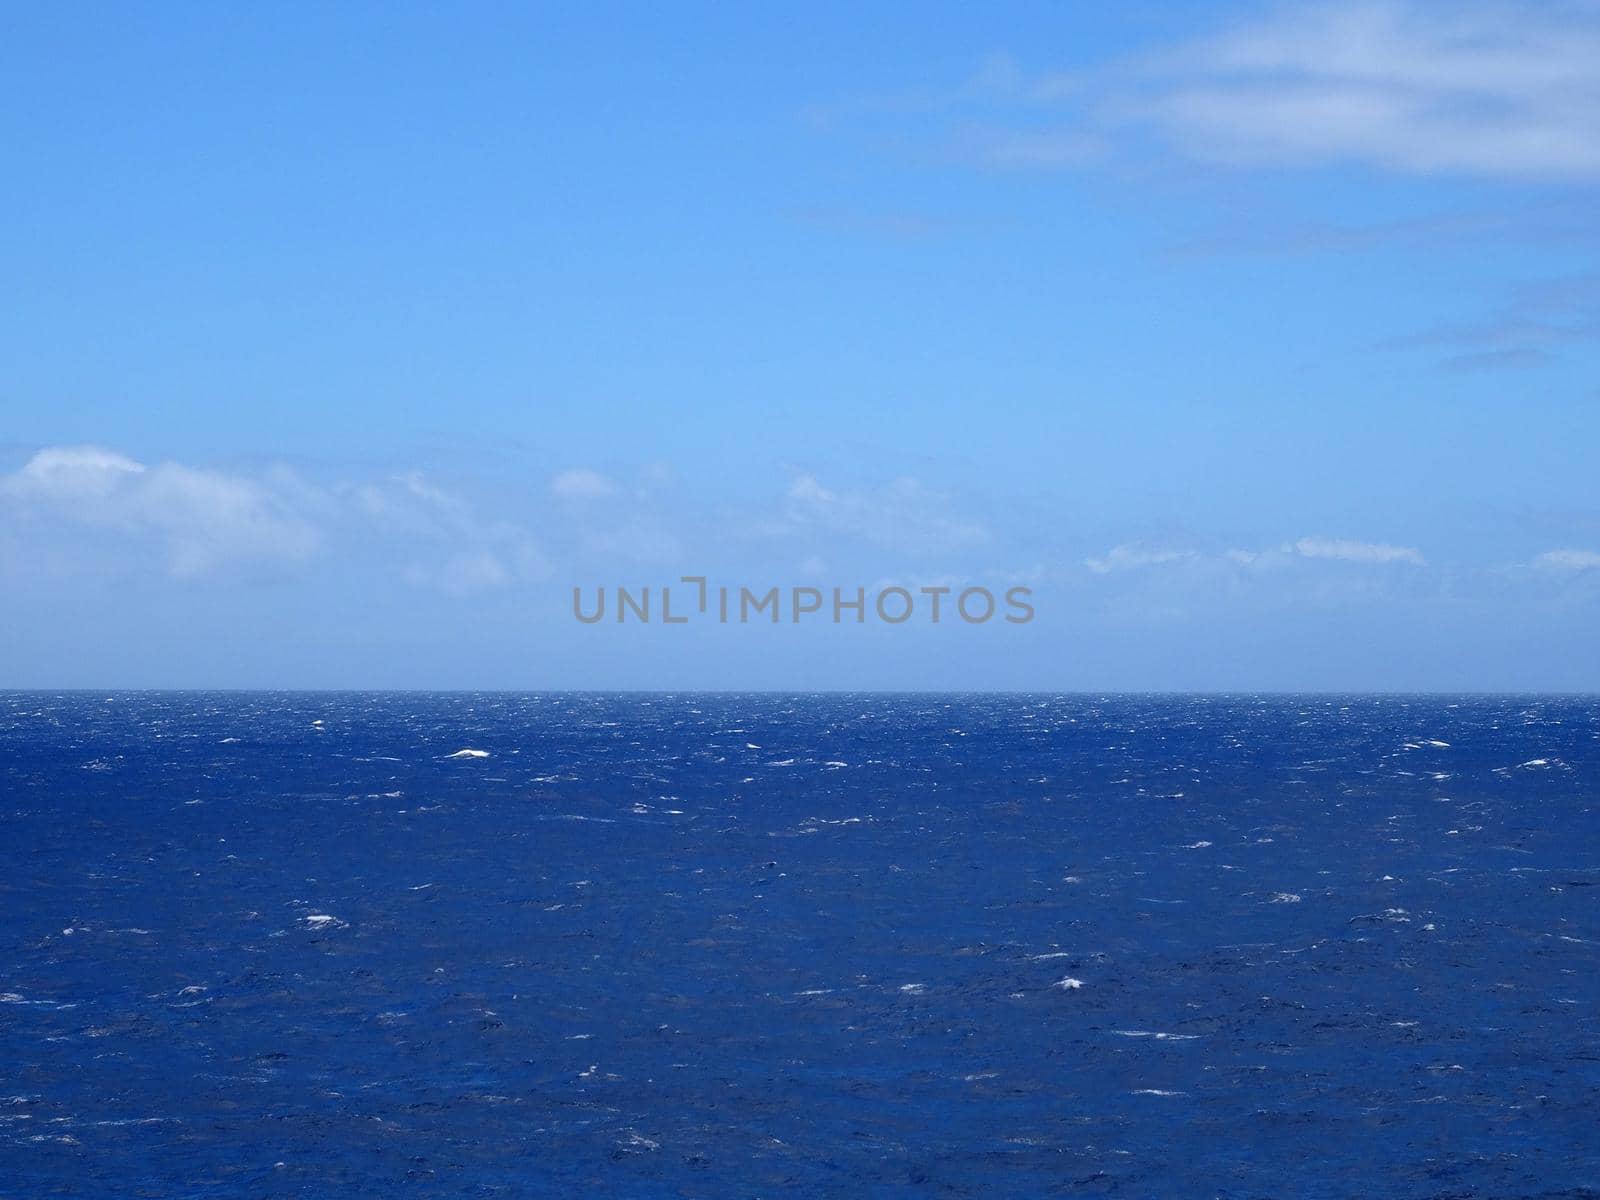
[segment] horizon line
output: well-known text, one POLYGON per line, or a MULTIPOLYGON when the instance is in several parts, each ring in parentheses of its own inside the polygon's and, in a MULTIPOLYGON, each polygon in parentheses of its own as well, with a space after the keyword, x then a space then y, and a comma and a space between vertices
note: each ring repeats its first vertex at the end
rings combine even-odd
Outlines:
POLYGON ((977 696, 1234 698, 1249 697, 1535 698, 1600 699, 1600 690, 1414 689, 1115 689, 946 688, 942 689, 823 688, 817 689, 757 688, 522 688, 410 687, 134 686, 122 685, 103 687, 75 685, 71 686, 0 686, 0 695, 59 694, 146 694, 333 695, 356 694, 379 695, 729 696, 977 696))

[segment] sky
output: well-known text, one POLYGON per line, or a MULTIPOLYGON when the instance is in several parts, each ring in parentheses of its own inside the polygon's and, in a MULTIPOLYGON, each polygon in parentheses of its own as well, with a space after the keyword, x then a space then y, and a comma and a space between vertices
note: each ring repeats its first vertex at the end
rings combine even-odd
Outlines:
POLYGON ((0 687, 1593 691, 1600 677, 1600 5, 1363 0, 1331 4, 1047 3, 762 6, 604 4, 0 5, 0 577, 0 687), (685 575, 736 588, 1031 588, 1033 621, 659 623, 576 622, 572 594, 672 586, 685 575))

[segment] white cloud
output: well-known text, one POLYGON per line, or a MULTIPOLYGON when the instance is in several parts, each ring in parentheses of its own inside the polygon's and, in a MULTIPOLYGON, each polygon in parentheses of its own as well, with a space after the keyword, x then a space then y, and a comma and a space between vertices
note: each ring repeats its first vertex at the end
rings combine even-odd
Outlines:
POLYGON ((430 482, 419 471, 410 471, 398 477, 398 481, 408 494, 443 509, 461 512, 467 507, 461 499, 447 492, 430 482))
POLYGON ((1285 552, 1291 552, 1307 558, 1378 564, 1403 562, 1422 566, 1425 562, 1420 552, 1413 548, 1381 543, 1371 543, 1352 540, 1320 537, 1304 537, 1284 548, 1285 552))
POLYGON ((1162 549, 1147 549, 1131 544, 1123 544, 1113 548, 1102 557, 1086 559, 1085 566, 1094 574, 1107 574, 1118 571, 1192 560, 1198 557, 1194 551, 1182 551, 1162 549))
POLYGON ((460 595, 543 576, 549 570, 531 535, 517 523, 481 517, 468 502, 413 472, 378 481, 319 486, 280 466, 254 471, 222 470, 170 462, 146 465, 116 451, 93 446, 43 448, 11 474, 0 474, 0 523, 12 567, 118 574, 153 568, 183 580, 245 569, 301 567, 316 557, 384 566, 412 583, 460 595))
POLYGON ((1084 559, 1084 565, 1092 574, 1103 575, 1182 563, 1200 566, 1227 563, 1257 571, 1274 569, 1301 560, 1315 560, 1370 564, 1406 563, 1425 566, 1425 560, 1419 551, 1411 547, 1327 537, 1303 537, 1274 548, 1255 550, 1232 548, 1219 553, 1146 546, 1136 543, 1119 544, 1101 556, 1084 559))
POLYGON ((413 471, 381 483, 363 484, 353 490, 363 514, 370 519, 371 531, 387 535, 393 543, 386 548, 391 555, 409 559, 401 574, 408 583, 459 597, 548 576, 550 567, 531 534, 517 523, 481 516, 469 502, 413 471))
POLYGON ((1427 4, 1414 0, 1379 1, 1290 7, 1268 19, 1192 45, 1172 61, 1172 75, 1147 106, 1148 115, 1198 156, 1226 160, 1304 163, 1355 161, 1406 172, 1456 171, 1511 176, 1590 176, 1600 173, 1600 130, 1593 117, 1600 104, 1600 31, 1593 12, 1562 5, 1427 4))
POLYGON ((0 496, 15 519, 101 531, 138 544, 154 543, 171 575, 196 576, 226 563, 261 562, 293 563, 309 558, 319 547, 318 531, 268 480, 168 462, 149 467, 119 453, 92 446, 44 448, 13 474, 0 477, 0 496))
POLYGON ((789 498, 806 504, 820 506, 833 504, 837 498, 834 493, 823 487, 814 476, 806 474, 798 477, 793 481, 787 492, 789 498))
POLYGON ((1540 554, 1535 560, 1535 565, 1543 568, 1579 571, 1600 568, 1600 553, 1591 550, 1575 549, 1559 549, 1540 554))
POLYGON ((989 540, 984 526, 948 513, 946 499, 911 476, 903 476, 876 490, 849 491, 829 489, 811 474, 796 476, 787 490, 783 516, 768 526, 767 532, 785 537, 819 533, 854 538, 891 548, 934 552, 945 551, 989 540))
POLYGON ((591 469, 577 468, 560 472, 551 480, 550 491, 557 497, 570 500, 583 500, 604 498, 615 493, 616 487, 608 478, 591 469))
POLYGON ((636 499, 646 499, 658 492, 673 486, 677 480, 677 474, 671 462, 657 460, 645 464, 639 469, 635 491, 636 499))
POLYGON ((496 554, 484 549, 457 554, 448 554, 441 558, 425 562, 414 562, 405 567, 404 576, 413 586, 436 589, 449 595, 459 597, 503 586, 512 580, 512 573, 496 554))
POLYGON ((1331 3, 1281 4, 1228 29, 1094 71, 1032 79, 987 70, 983 88, 970 83, 956 95, 963 105, 998 101, 1029 106, 1030 117, 986 134, 985 156, 999 166, 1072 166, 1117 149, 1132 150, 1141 131, 1193 160, 1215 163, 1302 167, 1356 163, 1409 175, 1445 172, 1518 179, 1593 179, 1600 173, 1600 7, 1584 3, 1511 4, 1480 0, 1446 4, 1415 0, 1345 0, 1331 3), (1060 114, 1054 128, 1040 128, 1039 112, 1060 114))
POLYGON ((145 466, 121 454, 95 446, 49 447, 39 451, 17 472, 0 478, 0 494, 69 501, 102 497, 111 493, 130 478, 145 473, 145 466))

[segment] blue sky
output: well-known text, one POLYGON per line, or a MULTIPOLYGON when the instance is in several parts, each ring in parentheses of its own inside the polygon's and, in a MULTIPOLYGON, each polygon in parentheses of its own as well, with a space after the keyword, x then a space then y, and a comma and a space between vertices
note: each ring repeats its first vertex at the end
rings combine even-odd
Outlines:
POLYGON ((0 686, 276 686, 1592 690, 1600 683, 1600 7, 1394 3, 1210 4, 728 7, 425 5, 68 7, 18 3, 0 10, 0 267, 10 298, 0 324, 0 686), (1032 586, 1039 616, 1026 627, 579 627, 570 616, 572 586, 658 585, 692 572, 734 584, 1032 586))

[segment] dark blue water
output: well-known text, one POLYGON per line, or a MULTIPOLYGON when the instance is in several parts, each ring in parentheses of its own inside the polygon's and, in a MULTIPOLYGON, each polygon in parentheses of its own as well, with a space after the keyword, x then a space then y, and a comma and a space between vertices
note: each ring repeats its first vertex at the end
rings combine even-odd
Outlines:
POLYGON ((615 696, 0 693, 0 1196, 821 1196, 1520 1197, 1594 1194, 1600 1171, 1600 701, 1557 699, 615 696))

